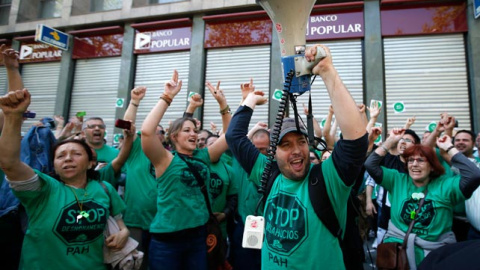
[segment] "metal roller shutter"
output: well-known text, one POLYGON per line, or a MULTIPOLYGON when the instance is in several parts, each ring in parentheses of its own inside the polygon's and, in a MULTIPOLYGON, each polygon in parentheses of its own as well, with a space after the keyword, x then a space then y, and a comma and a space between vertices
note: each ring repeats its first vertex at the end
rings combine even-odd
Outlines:
POLYGON ((7 81, 6 68, 4 66, 0 66, 0 93, 3 94, 7 92, 7 81))
MULTIPOLYGON (((238 107, 241 100, 241 93, 240 84, 248 82, 252 77, 257 90, 264 90, 266 95, 270 96, 269 92, 270 62, 270 46, 257 46, 253 47, 242 47, 230 48, 212 49, 207 52, 207 58, 206 79, 216 86, 217 81, 221 81, 220 87, 224 92, 233 114, 238 107)), ((203 124, 203 128, 210 130, 210 122, 214 122, 217 126, 218 131, 222 129, 222 122, 218 104, 212 96, 207 88, 205 88, 203 124)), ((260 120, 268 124, 268 105, 263 105, 256 108, 249 126, 251 127, 260 120)))
POLYGON ((31 103, 28 110, 36 112, 36 119, 27 119, 22 126, 22 132, 27 132, 33 123, 44 117, 53 117, 55 109, 55 103, 60 72, 60 62, 50 62, 46 63, 38 63, 24 64, 22 67, 22 78, 25 86, 29 91, 31 95, 31 103))
POLYGON ((446 111, 458 120, 460 129, 471 129, 468 86, 464 40, 462 33, 454 35, 441 35, 414 37, 388 38, 384 40, 386 90, 387 128, 402 127, 408 117, 416 116, 416 122, 411 128, 422 135, 429 123, 440 119, 439 114, 446 111), (396 114, 393 109, 393 104, 402 101, 405 105, 406 112, 396 114))
MULTIPOLYGON (((338 40, 336 41, 324 41, 306 44, 310 46, 320 43, 325 45, 330 49, 333 63, 341 78, 357 104, 363 104, 363 65, 362 40, 338 40)), ((331 102, 327 91, 321 77, 317 76, 311 88, 312 103, 313 113, 317 121, 322 121, 327 115, 331 102)), ((303 110, 303 104, 308 107, 308 101, 309 95, 308 92, 297 98, 297 104, 298 110, 302 117, 306 120, 303 110)), ((289 116, 293 116, 293 111, 289 110, 292 112, 289 116)))
POLYGON ((135 81, 135 86, 147 86, 147 91, 146 96, 142 101, 137 113, 136 127, 139 131, 142 124, 147 115, 157 103, 159 98, 163 92, 165 82, 171 79, 174 70, 176 69, 179 74, 179 78, 183 83, 181 91, 177 95, 162 119, 161 123, 164 128, 168 128, 168 123, 182 116, 186 108, 187 100, 190 51, 184 51, 182 52, 151 54, 146 54, 138 55, 137 59, 135 81))
POLYGON ((119 80, 121 57, 111 57, 109 58, 85 59, 76 61, 74 80, 71 98, 70 117, 74 117, 77 111, 86 111, 86 120, 90 117, 102 117, 106 125, 107 137, 107 143, 112 144, 114 126, 117 94, 119 80))

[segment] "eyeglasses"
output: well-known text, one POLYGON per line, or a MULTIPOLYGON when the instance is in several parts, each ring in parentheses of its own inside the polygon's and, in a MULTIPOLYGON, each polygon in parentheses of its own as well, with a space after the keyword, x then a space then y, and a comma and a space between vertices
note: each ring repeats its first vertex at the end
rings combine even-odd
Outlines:
POLYGON ((107 127, 103 124, 89 124, 91 125, 87 125, 88 130, 89 129, 93 129, 97 128, 101 129, 105 129, 107 127))
POLYGON ((423 164, 427 161, 423 158, 411 158, 411 157, 407 159, 408 164, 414 164, 414 163, 416 160, 417 164, 423 164))
POLYGON ((407 143, 413 143, 413 140, 412 140, 408 138, 402 138, 399 140, 402 140, 407 143))

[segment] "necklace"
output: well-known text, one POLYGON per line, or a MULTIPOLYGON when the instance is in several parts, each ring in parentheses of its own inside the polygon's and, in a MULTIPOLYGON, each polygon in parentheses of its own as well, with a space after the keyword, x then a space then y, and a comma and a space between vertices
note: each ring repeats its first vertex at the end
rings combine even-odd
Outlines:
MULTIPOLYGON (((74 189, 70 186, 69 186, 74 195, 77 202, 77 204, 79 207, 80 212, 78 216, 77 214, 76 220, 77 224, 83 218, 88 218, 89 216, 89 214, 85 211, 83 209, 83 201, 81 201, 79 200, 77 195, 74 189)), ((87 193, 86 189, 85 188, 84 198, 86 197, 87 193)))

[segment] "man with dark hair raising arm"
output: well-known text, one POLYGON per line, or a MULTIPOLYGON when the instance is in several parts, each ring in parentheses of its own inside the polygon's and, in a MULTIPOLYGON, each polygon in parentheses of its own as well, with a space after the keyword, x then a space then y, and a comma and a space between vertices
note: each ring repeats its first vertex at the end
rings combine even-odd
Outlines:
MULTIPOLYGON (((262 269, 291 269, 300 267, 304 269, 345 269, 341 249, 336 236, 332 235, 320 220, 313 209, 308 190, 308 180, 312 165, 309 158, 309 148, 306 133, 303 127, 298 132, 293 119, 288 118, 284 120, 275 157, 281 174, 276 178, 266 200, 264 213, 265 221, 265 239, 262 251, 262 269)), ((321 60, 313 69, 313 74, 320 75, 326 85, 336 117, 343 136, 335 148, 331 157, 322 163, 322 175, 318 178, 323 178, 335 214, 343 231, 346 223, 347 200, 353 183, 363 164, 368 146, 366 129, 366 125, 353 99, 343 83, 333 65, 329 50, 320 44, 307 49, 305 56, 308 61, 313 61, 319 45, 327 51, 327 57, 321 60)), ((267 162, 267 157, 254 147, 246 136, 249 122, 255 106, 266 103, 266 99, 261 91, 255 91, 252 82, 243 86, 249 87, 251 91, 232 119, 227 134, 227 142, 232 152, 249 175, 249 180, 260 183, 262 173, 267 162)))

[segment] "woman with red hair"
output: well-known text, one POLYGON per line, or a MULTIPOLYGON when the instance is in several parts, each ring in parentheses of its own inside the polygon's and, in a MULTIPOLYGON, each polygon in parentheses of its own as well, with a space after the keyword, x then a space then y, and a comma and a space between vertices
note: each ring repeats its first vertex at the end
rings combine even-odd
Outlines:
POLYGON ((453 207, 460 202, 470 197, 480 183, 480 170, 453 146, 450 137, 444 136, 437 139, 437 146, 442 150, 446 151, 452 159, 452 165, 460 169, 460 175, 451 177, 444 175, 445 171, 432 148, 421 145, 415 145, 410 147, 403 153, 406 163, 408 174, 385 168, 379 164, 386 154, 402 137, 405 132, 405 129, 394 129, 387 140, 370 155, 365 164, 366 169, 375 181, 389 192, 391 205, 391 218, 384 241, 385 243, 392 242, 402 243, 411 221, 415 221, 407 242, 407 255, 410 269, 416 269, 416 267, 430 251, 447 244, 456 242, 454 235, 451 231, 453 215, 453 207), (421 198, 425 198, 422 208, 418 211, 417 210, 421 198))

